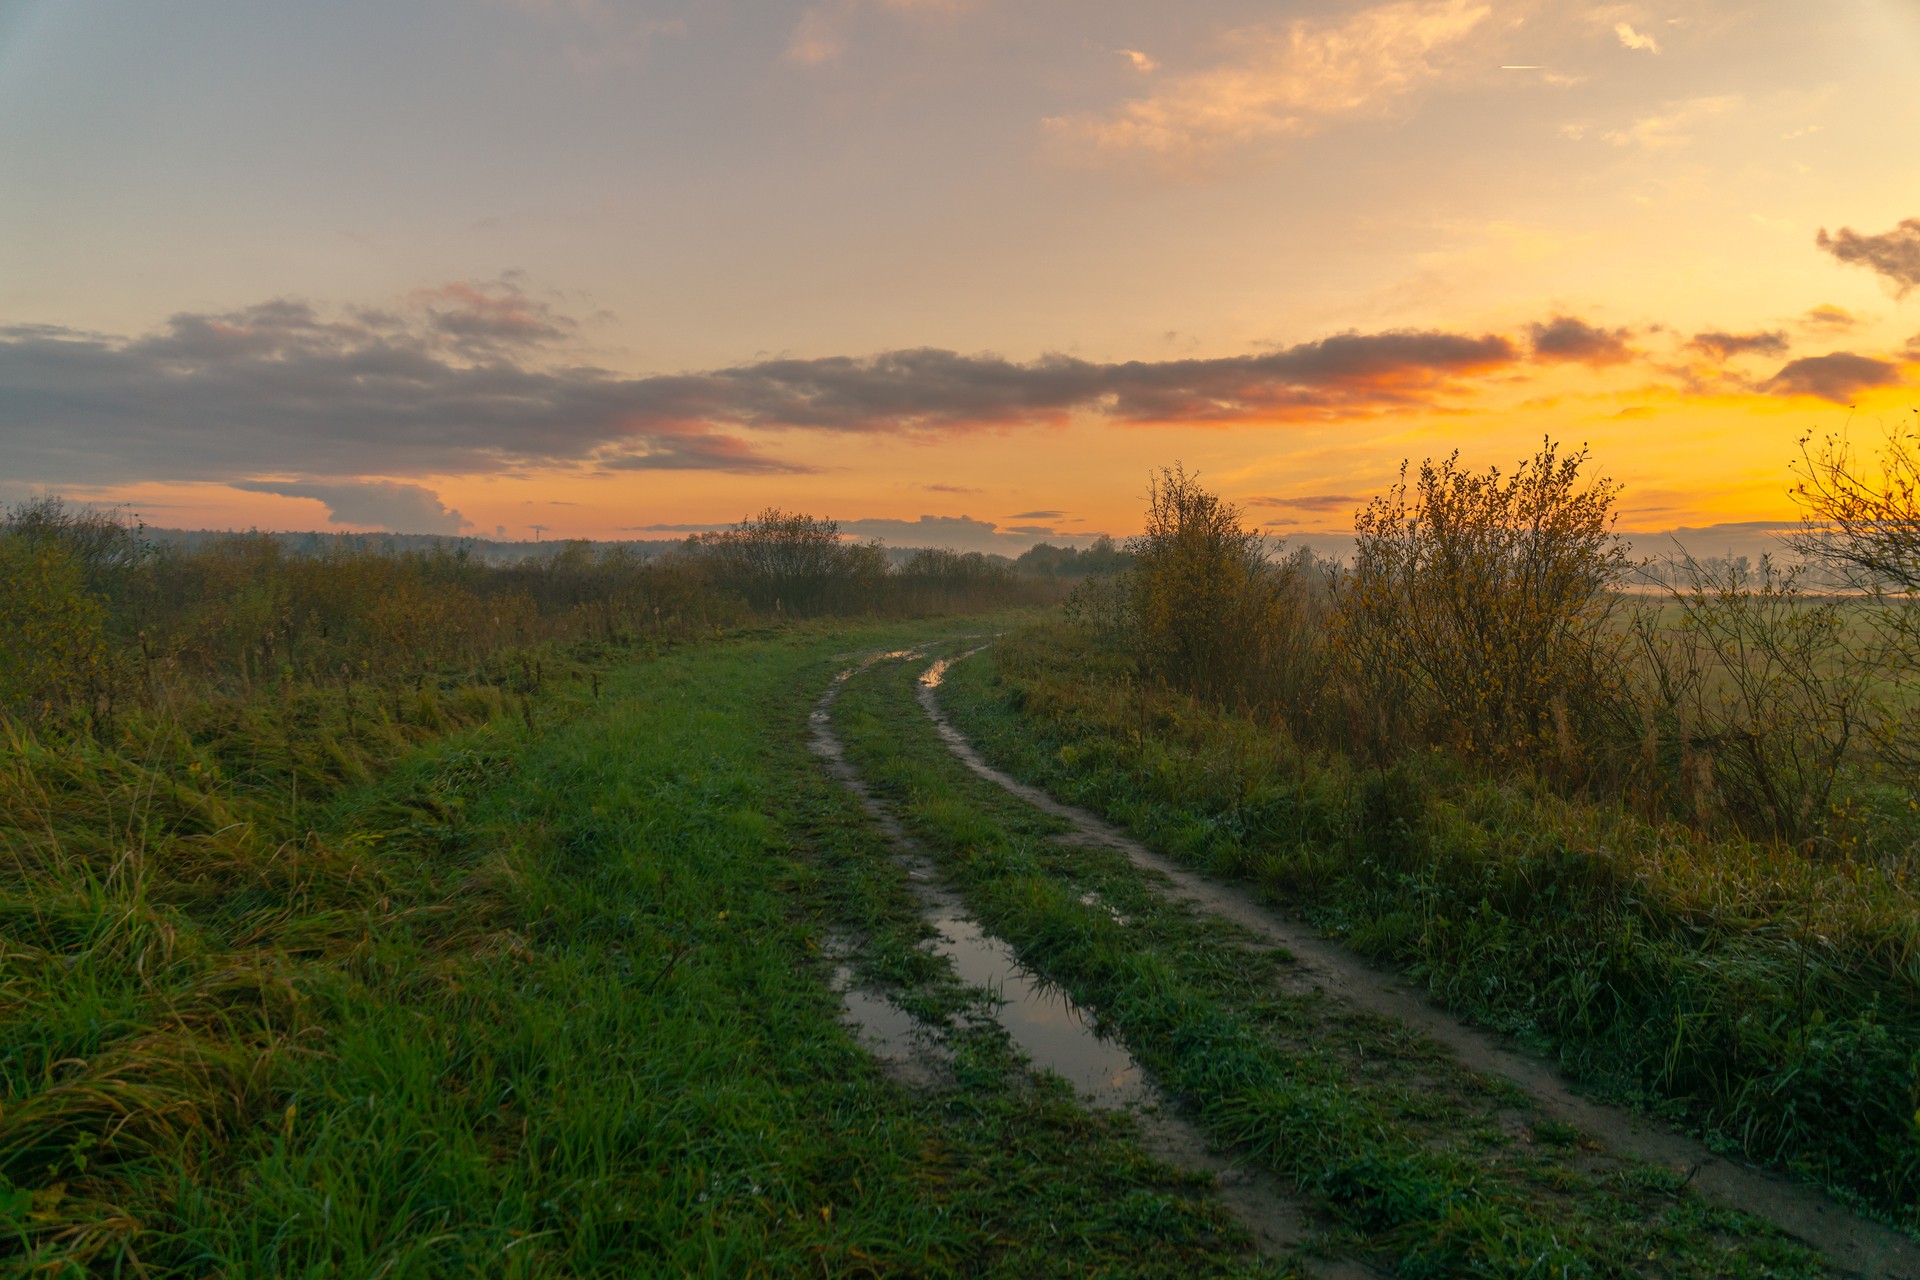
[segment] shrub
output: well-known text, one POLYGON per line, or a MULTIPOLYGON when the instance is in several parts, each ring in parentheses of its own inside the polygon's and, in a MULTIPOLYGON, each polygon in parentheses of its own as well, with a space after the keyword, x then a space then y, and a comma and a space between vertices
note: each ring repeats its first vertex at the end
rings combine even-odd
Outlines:
POLYGON ((696 553, 706 562, 716 584, 741 595, 755 608, 805 617, 852 606, 863 596, 873 594, 887 567, 878 543, 850 544, 842 540, 837 522, 770 507, 728 530, 699 536, 693 543, 696 553))
POLYGON ((1611 535, 1617 486, 1604 478, 1582 486, 1586 450, 1562 458, 1551 440, 1510 477, 1461 469, 1457 455, 1424 463, 1410 488, 1404 464, 1398 483, 1358 514, 1355 562, 1342 587, 1335 634, 1361 737, 1382 754, 1397 750, 1409 733, 1454 747, 1470 756, 1572 759, 1575 733, 1619 713, 1615 679, 1621 646, 1608 627, 1626 557, 1611 535))
POLYGON ((1272 603, 1276 579, 1269 571, 1264 537, 1241 526, 1241 509, 1202 488, 1179 464, 1163 470, 1151 481, 1146 529, 1126 545, 1133 558, 1129 589, 1143 669, 1180 687, 1205 696, 1231 696, 1244 693, 1245 676, 1257 663, 1265 620, 1272 603))
POLYGON ((61 541, 9 532, 0 534, 0 639, 0 716, 10 714, 38 722, 66 707, 90 705, 104 686, 108 653, 104 633, 105 611, 100 601, 85 589, 83 566, 61 541))
POLYGON ((1920 784, 1920 640, 1920 410, 1915 410, 1913 427, 1891 430, 1871 464, 1860 457, 1843 433, 1803 438, 1793 495, 1803 509, 1803 524, 1789 544, 1830 581, 1861 597, 1860 619, 1875 640, 1873 659, 1885 680, 1903 690, 1903 696, 1885 701, 1866 726, 1882 761, 1910 787, 1920 784))
POLYGON ((1830 824, 1836 786, 1874 712, 1875 664, 1857 651, 1850 600, 1806 593, 1800 568, 1782 569, 1765 557, 1756 571, 1684 560, 1664 606, 1637 610, 1632 630, 1640 652, 1648 740, 1643 746, 1642 785, 1699 822, 1723 810, 1749 832, 1830 849, 1848 837, 1830 824))

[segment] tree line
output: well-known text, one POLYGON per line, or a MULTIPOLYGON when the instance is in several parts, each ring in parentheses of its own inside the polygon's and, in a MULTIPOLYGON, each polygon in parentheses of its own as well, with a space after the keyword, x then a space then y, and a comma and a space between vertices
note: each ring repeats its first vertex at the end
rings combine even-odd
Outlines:
POLYGON ((305 555, 271 534, 231 534, 179 546, 150 538, 137 520, 48 498, 15 505, 0 520, 0 714, 34 726, 107 727, 127 708, 182 696, 243 694, 288 682, 393 685, 471 670, 500 654, 545 642, 662 643, 766 619, 853 615, 913 615, 981 609, 1053 598, 1050 586, 1000 557, 925 549, 894 566, 879 543, 848 541, 834 521, 769 508, 726 531, 695 537, 669 554, 644 556, 629 546, 568 542, 541 556, 495 563, 454 542, 394 551, 337 542, 305 555))

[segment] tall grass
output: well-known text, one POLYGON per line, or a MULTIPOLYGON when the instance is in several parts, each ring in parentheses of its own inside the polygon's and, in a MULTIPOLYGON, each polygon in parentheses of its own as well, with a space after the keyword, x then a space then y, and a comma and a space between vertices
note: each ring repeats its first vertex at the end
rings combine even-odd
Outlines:
MULTIPOLYGON (((1002 646, 1008 705, 1025 723, 983 720, 1039 779, 1143 828, 1177 850, 1260 881, 1375 953, 1408 965, 1451 1004, 1551 1043, 1574 1070, 1692 1119, 1758 1159, 1801 1167, 1915 1226, 1920 1223, 1920 782, 1898 731, 1920 704, 1906 632, 1914 596, 1889 592, 1839 597, 1810 589, 1804 570, 1680 563, 1660 596, 1631 595, 1630 567, 1610 533, 1616 488, 1550 443, 1510 475, 1430 461, 1359 513, 1351 565, 1277 557, 1234 508, 1177 469, 1160 473, 1128 574, 1078 591, 1068 615, 1078 626, 1002 646)), ((1911 538, 1911 486, 1905 525, 1872 516, 1874 538, 1911 538)))
POLYGON ((1920 1228, 1920 878, 1911 866, 1809 858, 1792 844, 1647 817, 1619 799, 1574 797, 1525 774, 1480 768, 1445 750, 1413 750, 1385 767, 1294 740, 1282 723, 1139 679, 1131 656, 1100 646, 1084 629, 1056 626, 1022 631, 994 646, 991 669, 963 664, 949 677, 949 707, 1004 765, 1069 799, 1105 813, 1187 860, 1251 881, 1371 954, 1401 965, 1445 1003, 1549 1046, 1573 1073, 1696 1125, 1753 1159, 1796 1168, 1920 1228))
MULTIPOLYGON (((223 1266, 195 1249, 216 1238, 262 1267, 298 1254, 321 1268, 409 1232, 425 1260, 437 1255, 429 1220, 382 1222, 379 1205, 308 1195, 298 1170, 281 1168, 258 1187, 236 1184, 236 1154, 279 1143, 290 1161, 317 1108, 337 1137, 362 1119, 345 1098, 315 1095, 316 1062, 343 1061, 420 1076, 371 1086, 432 1099, 445 1075, 422 1058, 342 1041, 352 1024, 392 1049, 409 1036, 408 1009, 446 997, 461 963, 510 968, 544 924, 526 905, 526 874, 473 816, 545 730, 598 706, 619 665, 788 616, 755 605, 700 549, 656 562, 572 544, 539 561, 493 566, 452 547, 427 553, 294 555, 267 537, 233 535, 192 551, 151 547, 138 526, 43 502, 0 523, 0 1260, 6 1265, 206 1274, 223 1266), (268 1227, 264 1185, 335 1224, 268 1227), (213 1226, 234 1213, 268 1236, 247 1244, 213 1226)), ((835 608, 901 615, 1023 595, 1022 583, 936 564, 918 575, 887 574, 835 608)), ((471 1155, 498 1135, 417 1126, 357 1149, 394 1166, 430 1167, 424 1148, 447 1143, 471 1155)), ((418 1190, 429 1199, 467 1185, 444 1168, 418 1190)), ((746 1233, 726 1247, 750 1252, 746 1233)))
POLYGON ((1284 723, 1294 738, 1386 766, 1412 754, 1441 748, 1477 768, 1517 772, 1569 795, 1612 797, 1655 817, 1795 844, 1810 854, 1910 863, 1920 858, 1920 831, 1908 802, 1920 778, 1903 734, 1920 702, 1905 634, 1914 598, 1825 594, 1810 587, 1806 570, 1763 562, 1757 569, 1688 560, 1666 566, 1656 595, 1633 590, 1654 578, 1629 562, 1611 531, 1616 485, 1585 478, 1585 451, 1563 457, 1551 442, 1509 476, 1430 461, 1358 513, 1353 562, 1337 565, 1304 550, 1283 556, 1236 509, 1176 467, 1155 478, 1145 533, 1130 544, 1134 562, 1122 576, 1077 587, 1067 613, 1133 660, 1139 678, 1284 723))

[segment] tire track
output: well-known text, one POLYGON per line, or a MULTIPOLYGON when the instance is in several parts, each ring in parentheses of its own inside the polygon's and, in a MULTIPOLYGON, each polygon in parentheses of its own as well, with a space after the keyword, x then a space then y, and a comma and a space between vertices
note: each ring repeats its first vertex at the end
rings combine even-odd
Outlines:
MULTIPOLYGON (((1248 1162, 1217 1152, 1202 1132, 1179 1117, 1123 1049, 1121 1055, 1131 1067, 1131 1077, 1085 1094, 1095 1109, 1132 1111, 1142 1148, 1162 1162, 1212 1175, 1214 1198, 1253 1236, 1263 1254, 1287 1257, 1308 1274, 1328 1280, 1366 1280, 1382 1273, 1355 1261, 1308 1258, 1295 1253, 1317 1234, 1308 1201, 1289 1192, 1271 1175, 1248 1162)), ((997 965, 1005 1009, 1020 1004, 1028 990, 1058 1006, 1066 997, 1049 992, 1020 965, 1006 944, 985 934, 967 914, 963 900, 942 882, 931 854, 875 795, 850 762, 831 722, 831 710, 847 680, 881 660, 921 657, 911 651, 872 655, 837 675, 810 712, 809 748, 829 775, 853 795, 894 850, 894 861, 906 871, 910 890, 946 945, 936 944, 967 975, 968 957, 954 955, 955 948, 990 957, 997 965)), ((1038 1065, 1052 1067, 1046 1057, 1063 1049, 1058 1025, 1052 1037, 1035 1037, 1016 1019, 1001 1018, 1004 1028, 1038 1065)), ((1067 1002, 1086 1039, 1096 1040, 1082 1015, 1067 1002)))

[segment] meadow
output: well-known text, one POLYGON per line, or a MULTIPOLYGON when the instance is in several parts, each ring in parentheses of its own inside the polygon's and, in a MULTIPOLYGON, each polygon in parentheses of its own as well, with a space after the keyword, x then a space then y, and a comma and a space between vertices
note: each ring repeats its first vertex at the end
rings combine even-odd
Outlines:
POLYGON ((1681 787, 1645 788, 1590 735, 1611 722, 1548 698, 1530 730, 1549 764, 1445 735, 1340 739, 1367 720, 1289 706, 1279 653, 1338 692, 1337 595, 1301 591, 1313 562, 1243 557, 1197 606, 1159 615, 1244 647, 1181 675, 1179 643, 1149 634, 1154 543, 1025 576, 986 558, 926 552, 899 566, 810 519, 774 510, 654 561, 574 545, 506 566, 445 550, 296 555, 265 537, 156 549, 129 524, 38 504, 0 529, 0 722, 0 1268, 42 1275, 1325 1275, 1829 1275, 1830 1265, 1759 1217, 1695 1196, 1684 1173, 1621 1155, 1403 1025, 1348 1010, 1298 981, 1294 958, 1176 900, 1115 853, 1062 841, 1061 824, 965 772, 918 708, 910 656, 965 653, 939 692, 953 718, 1002 765, 1292 909, 1456 1007, 1549 1053, 1575 1077, 1912 1228, 1920 1169, 1920 941, 1896 777, 1853 750, 1837 770, 1835 818, 1806 840, 1681 787), (970 986, 944 958, 901 840, 1044 989, 1061 992, 1148 1072, 1165 1105, 1295 1205, 1292 1244, 1272 1248, 1209 1176, 1153 1155, 1145 1117, 1095 1107, 1024 1058, 997 993, 970 986), (905 1078, 847 1016, 860 1002, 890 1008, 938 1048, 931 1076, 905 1078), (872 800, 849 795, 808 749, 831 732, 872 800))

